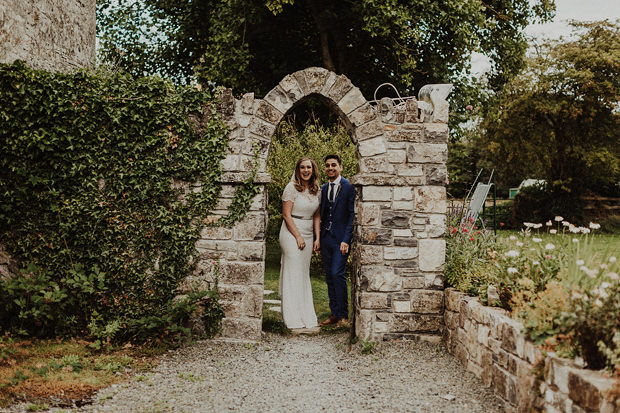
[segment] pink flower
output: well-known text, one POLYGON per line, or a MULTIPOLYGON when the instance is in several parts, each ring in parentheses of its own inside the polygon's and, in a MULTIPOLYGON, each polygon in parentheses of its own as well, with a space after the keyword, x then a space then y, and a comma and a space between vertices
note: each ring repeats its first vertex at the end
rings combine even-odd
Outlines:
POLYGON ((551 257, 552 256, 548 254, 544 256, 546 257, 544 258, 550 259, 551 257))
POLYGON ((473 106, 471 105, 467 105, 466 108, 466 110, 470 111, 473 110, 473 106))

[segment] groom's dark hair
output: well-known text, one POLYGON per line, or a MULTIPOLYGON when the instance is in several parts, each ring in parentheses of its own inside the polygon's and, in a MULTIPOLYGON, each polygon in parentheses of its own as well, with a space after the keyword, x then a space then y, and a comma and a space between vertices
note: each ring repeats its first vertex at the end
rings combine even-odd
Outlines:
POLYGON ((324 158, 324 162, 325 162, 330 159, 334 159, 337 160, 338 164, 341 165, 343 165, 342 164, 341 160, 339 156, 334 154, 330 154, 332 155, 328 155, 324 158))

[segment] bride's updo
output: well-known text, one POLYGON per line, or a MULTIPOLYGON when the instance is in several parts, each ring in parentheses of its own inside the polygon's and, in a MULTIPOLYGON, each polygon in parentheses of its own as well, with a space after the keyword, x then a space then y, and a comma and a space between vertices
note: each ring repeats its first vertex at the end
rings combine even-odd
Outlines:
POLYGON ((297 162, 295 167, 294 180, 294 185, 297 191, 303 192, 304 186, 303 181, 301 177, 300 168, 301 163, 305 161, 310 161, 312 166, 312 173, 308 184, 308 188, 309 192, 313 195, 317 194, 319 190, 318 179, 318 172, 317 165, 314 160, 308 157, 301 157, 297 162))

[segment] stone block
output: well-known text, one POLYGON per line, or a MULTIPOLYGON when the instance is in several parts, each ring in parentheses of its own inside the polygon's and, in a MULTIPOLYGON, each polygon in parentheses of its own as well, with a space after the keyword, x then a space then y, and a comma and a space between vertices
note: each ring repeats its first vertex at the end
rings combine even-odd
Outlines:
POLYGON ((381 218, 381 210, 379 205, 365 202, 361 204, 359 216, 360 216, 361 225, 366 226, 376 226, 380 224, 381 218))
POLYGON ((415 258, 418 256, 418 252, 417 248, 413 247, 397 247, 386 246, 384 249, 384 260, 410 260, 415 258))
POLYGON ((452 311, 458 312, 460 307, 461 300, 464 295, 463 293, 459 292, 452 288, 445 289, 445 298, 446 308, 452 311))
POLYGON ((390 163, 399 164, 405 163, 406 162, 407 154, 405 150, 399 149, 390 149, 387 154, 387 158, 390 163))
POLYGON ((264 277, 264 262, 224 262, 220 263, 220 281, 224 284, 251 285, 254 284, 262 284, 264 277))
POLYGON ((293 96, 290 96, 279 87, 274 87, 263 99, 268 102, 282 113, 286 114, 286 113, 293 105, 296 101, 293 96))
MULTIPOLYGON (((340 100, 337 105, 341 109, 343 113, 347 115, 356 109, 367 103, 361 92, 360 92, 358 88, 353 88, 346 93, 340 100)), ((336 86, 337 81, 329 92, 330 98, 333 90, 336 86)), ((335 98, 334 101, 338 101, 335 98)))
POLYGON ((432 273, 431 274, 427 273, 425 275, 424 273, 425 281, 425 289, 443 289, 444 283, 443 273, 432 273))
POLYGON ((411 199, 410 201, 394 201, 392 205, 393 209, 398 210, 402 210, 413 211, 414 209, 414 203, 411 199))
MULTIPOLYGON (((358 142, 364 141, 369 139, 383 134, 384 130, 382 124, 379 120, 373 120, 362 125, 356 128, 354 134, 358 142)), ((402 154, 405 156, 405 153, 402 154)))
POLYGON ((232 229, 222 227, 214 226, 207 226, 202 229, 199 236, 203 239, 208 239, 213 240, 218 239, 222 240, 231 239, 233 235, 232 229))
POLYGON ((428 163, 441 164, 446 162, 448 153, 447 146, 446 144, 411 143, 407 146, 408 162, 413 163, 428 163))
POLYGON ((522 324, 510 319, 504 321, 502 329, 502 348, 511 353, 517 354, 517 342, 520 335, 522 324))
POLYGON ((488 343, 489 335, 490 330, 488 326, 484 325, 480 325, 478 328, 478 332, 477 339, 478 343, 486 347, 488 347, 488 343))
POLYGON ((381 225, 385 228, 409 228, 410 224, 411 216, 411 212, 406 211, 386 210, 382 210, 381 213, 381 225))
POLYGON ((424 277, 420 276, 403 276, 402 281, 402 288, 405 289, 417 289, 424 288, 425 284, 424 281, 424 277))
POLYGON ((507 399, 507 373, 500 367, 494 364, 492 366, 491 379, 492 385, 495 392, 498 396, 505 400, 507 399))
POLYGON ((396 237, 412 237, 413 235, 412 231, 409 229, 393 229, 393 235, 396 237))
POLYGON ((381 136, 369 139, 362 141, 358 143, 358 151, 362 157, 372 156, 382 154, 387 152, 387 147, 386 147, 384 138, 381 136))
POLYGON ((605 399, 605 394, 613 394, 614 380, 603 376, 600 372, 582 369, 572 369, 568 371, 568 395, 570 399, 580 407, 587 411, 600 411, 605 399))
POLYGON ((239 259, 247 261, 260 261, 264 260, 265 256, 265 241, 255 241, 253 242, 239 242, 239 249, 238 247, 239 255, 239 259))
MULTIPOLYGON (((326 83, 330 76, 331 72, 323 68, 316 67, 312 67, 297 73, 304 75, 305 87, 303 88, 306 94, 315 93, 322 93, 326 83)), ((301 76, 295 76, 297 79, 301 76)))
POLYGON ((413 191, 411 187, 394 187, 393 196, 394 201, 406 201, 413 200, 413 191))
POLYGON ((365 310, 361 309, 356 315, 355 332, 357 337, 358 337, 362 340, 369 340, 373 335, 373 326, 374 310, 365 310))
POLYGON ((397 238, 395 237, 393 241, 393 242, 395 246, 404 247, 417 247, 418 245, 418 239, 411 237, 397 238))
MULTIPOLYGON (((300 99, 305 96, 304 92, 301 89, 295 78, 290 75, 286 75, 280 82, 278 86, 285 94, 288 100, 287 103, 289 103, 287 110, 282 110, 278 108, 282 113, 286 113, 289 108, 296 102, 300 99)), ((308 79, 308 76, 305 77, 308 79)), ((275 107, 279 106, 274 105, 275 107)))
POLYGON ((424 132, 421 126, 414 128, 399 128, 389 133, 386 137, 388 141, 393 142, 403 142, 418 143, 422 142, 424 132))
POLYGON ((265 217, 261 214, 247 214, 241 221, 234 225, 234 236, 236 240, 262 240, 265 235, 265 217))
POLYGON ((444 305, 444 294, 442 291, 424 290, 413 290, 410 292, 412 311, 417 313, 432 314, 439 314, 443 313, 444 305))
POLYGON ((349 121, 353 124, 354 127, 359 127, 373 120, 377 119, 377 114, 370 104, 366 104, 361 106, 351 113, 348 117, 349 121))
POLYGON ((198 252, 202 252, 208 250, 224 252, 237 252, 237 242, 230 240, 211 240, 199 239, 195 245, 198 252))
POLYGON ((228 154, 225 158, 220 161, 220 166, 222 170, 223 171, 239 171, 240 169, 240 160, 239 155, 233 154, 228 154))
MULTIPOLYGON (((350 93, 352 94, 347 98, 348 100, 345 107, 350 110, 342 109, 345 114, 352 112, 354 108, 355 109, 363 105, 366 101, 360 103, 356 105, 353 103, 358 99, 358 95, 362 94, 357 90, 353 86, 349 79, 344 75, 339 75, 336 79, 332 86, 327 93, 327 97, 334 101, 332 102, 338 103, 346 97, 350 93), (349 107, 352 104, 356 106, 352 108, 349 107)), ((337 105, 340 107, 340 104, 337 105)))
POLYGON ((225 317, 222 321, 222 336, 228 338, 251 340, 255 341, 260 340, 261 334, 262 322, 260 318, 239 318, 225 317))
POLYGON ((362 188, 362 197, 363 201, 392 201, 392 187, 376 186, 366 186, 362 188))
POLYGON ((429 214, 429 223, 425 226, 425 231, 430 238, 439 238, 445 236, 446 224, 446 214, 429 214))
POLYGON ((261 100, 259 104, 256 112, 256 116, 261 119, 265 121, 274 125, 277 125, 283 116, 283 113, 270 104, 263 100, 261 100))
POLYGON ((359 163, 360 165, 360 173, 385 173, 392 174, 394 170, 394 165, 390 164, 386 156, 382 155, 372 157, 360 159, 359 163))
POLYGON ((390 319, 390 332, 397 332, 420 333, 436 333, 440 332, 443 326, 443 316, 439 315, 417 314, 412 314, 394 313, 390 319))
POLYGON ((410 313, 411 311, 411 303, 408 301, 399 301, 393 300, 392 303, 392 307, 394 312, 397 313, 410 313))
POLYGON ((398 165, 396 169, 397 169, 397 175, 401 176, 412 177, 416 177, 420 178, 419 184, 425 183, 425 180, 422 165, 402 164, 404 165, 398 165))
POLYGON ((421 186, 414 189, 414 197, 417 210, 420 212, 434 213, 445 214, 447 205, 446 202, 446 192, 445 187, 439 186, 421 186))
POLYGON ((437 123, 430 123, 425 124, 424 143, 440 144, 447 144, 449 136, 449 130, 447 124, 437 123))
POLYGON ((419 265, 421 271, 436 271, 441 270, 445 261, 445 241, 441 239, 421 239, 419 242, 419 265))
POLYGON ((247 93, 242 96, 242 98, 240 102, 241 111, 243 114, 252 115, 254 112, 254 103, 255 99, 254 97, 254 93, 247 93))
POLYGON ((276 126, 272 124, 266 122, 256 117, 254 117, 250 123, 248 127, 248 131, 264 139, 271 139, 275 132, 276 126))
POLYGON ((360 263, 363 265, 373 265, 382 262, 383 258, 383 246, 365 245, 359 245, 357 247, 360 251, 360 263))
POLYGON ((363 227, 361 236, 363 244, 380 245, 390 245, 392 242, 392 233, 390 229, 370 227, 363 227))
POLYGON ((388 294, 384 293, 378 293, 360 292, 360 303, 361 309, 385 309, 389 308, 388 294))
POLYGON ((400 291, 401 287, 401 277, 396 274, 392 268, 381 266, 365 266, 367 267, 362 267, 360 276, 362 287, 366 285, 366 290, 371 292, 375 291, 379 292, 400 291))
POLYGON ((439 185, 439 186, 447 184, 447 170, 445 165, 425 164, 424 167, 424 173, 427 185, 439 185))
POLYGON ((406 101, 405 114, 405 122, 411 122, 411 123, 420 121, 419 120, 418 108, 418 104, 417 99, 413 98, 406 101))
POLYGON ((256 318, 260 317, 262 313, 263 297, 263 290, 262 286, 245 286, 218 284, 219 301, 223 308, 226 317, 251 317, 256 318))

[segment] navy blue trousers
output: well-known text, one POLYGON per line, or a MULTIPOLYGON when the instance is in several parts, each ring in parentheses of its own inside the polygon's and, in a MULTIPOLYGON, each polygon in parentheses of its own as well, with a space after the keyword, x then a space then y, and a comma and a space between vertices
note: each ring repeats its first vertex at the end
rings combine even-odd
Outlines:
POLYGON ((321 239, 321 252, 323 267, 325 273, 328 290, 330 311, 332 315, 341 318, 348 318, 348 302, 347 285, 345 271, 345 267, 349 254, 342 255, 340 251, 340 241, 337 240, 329 233, 321 239))

